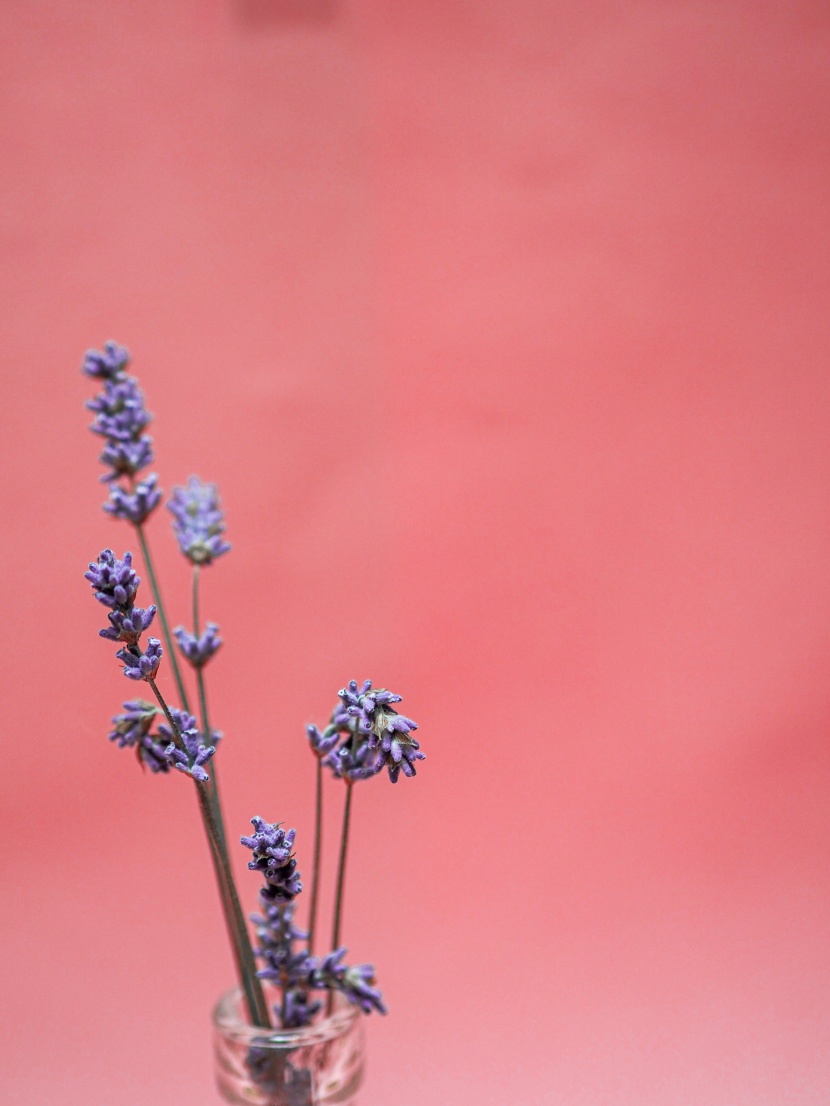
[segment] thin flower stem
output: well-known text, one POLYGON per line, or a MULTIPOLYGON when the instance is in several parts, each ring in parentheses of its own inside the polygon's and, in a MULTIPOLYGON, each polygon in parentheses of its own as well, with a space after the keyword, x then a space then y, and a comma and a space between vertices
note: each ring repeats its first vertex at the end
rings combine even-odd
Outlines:
MULTIPOLYGON (((203 822, 207 836, 228 930, 240 983, 244 993, 251 1023, 261 1028, 271 1028, 271 1023, 268 1008, 256 970, 256 964, 247 928, 236 889, 226 850, 219 832, 207 786, 194 780, 203 822)), ((169 709, 154 680, 147 680, 167 720, 177 746, 184 749, 184 742, 169 709)))
POLYGON ((199 600, 200 568, 200 564, 194 564, 193 569, 191 594, 192 600, 192 605, 193 629, 194 635, 198 638, 200 633, 199 624, 199 600))
MULTIPOLYGON (((210 795, 214 810, 214 815, 223 845, 226 849, 226 837, 223 813, 219 791, 218 772, 214 761, 211 773, 211 780, 209 785, 210 795)), ((209 721, 205 681, 202 667, 198 666, 196 670, 200 707, 202 731, 206 743, 210 741, 211 733, 209 721)), ((198 640, 200 633, 199 610, 199 594, 201 575, 199 564, 194 564, 192 580, 192 597, 193 631, 194 635, 198 640)))
POLYGON ((313 954, 319 890, 322 842, 322 758, 317 755, 316 778, 316 802, 313 870, 309 916, 308 949, 310 955, 313 954))
POLYGON ((354 786, 352 781, 346 780, 347 789, 344 810, 339 859, 332 942, 332 952, 340 947, 340 938, 344 884, 350 820, 352 791, 354 786))
POLYGON ((176 655, 163 601, 161 595, 151 556, 148 542, 142 524, 136 524, 135 528, 138 535, 153 594, 158 611, 163 633, 180 699, 182 709, 190 714, 189 702, 176 655))

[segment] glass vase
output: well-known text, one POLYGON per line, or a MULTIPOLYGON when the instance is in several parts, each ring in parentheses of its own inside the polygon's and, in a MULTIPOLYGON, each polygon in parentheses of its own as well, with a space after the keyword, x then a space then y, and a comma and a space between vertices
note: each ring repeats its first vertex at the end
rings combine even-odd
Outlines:
POLYGON ((221 997, 214 1011, 214 1065, 218 1089, 223 1102, 244 1106, 357 1106, 357 1093, 363 1080, 365 1045, 363 1021, 360 1010, 336 993, 333 1012, 310 1026, 294 1029, 263 1029, 251 1026, 244 1017, 244 1006, 239 989, 233 989, 221 997))

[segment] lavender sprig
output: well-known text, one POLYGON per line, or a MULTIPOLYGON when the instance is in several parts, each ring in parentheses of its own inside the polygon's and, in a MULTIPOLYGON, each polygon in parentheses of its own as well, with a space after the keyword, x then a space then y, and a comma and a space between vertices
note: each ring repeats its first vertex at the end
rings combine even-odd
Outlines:
POLYGON ((156 638, 149 638, 146 650, 141 651, 137 645, 123 648, 116 652, 116 657, 123 662, 123 673, 127 678, 138 681, 151 681, 155 679, 163 654, 160 640, 156 638))
POLYGON ((387 1014, 387 1008, 383 1002, 381 992, 373 986, 375 982, 374 967, 369 964, 358 965, 350 967, 342 963, 347 951, 346 947, 340 947, 310 966, 308 984, 311 988, 335 990, 344 994, 350 1002, 359 1006, 363 1012, 368 1014, 374 1010, 382 1014, 387 1014))
POLYGON ((173 767, 201 782, 207 782, 210 778, 203 766, 214 756, 216 751, 215 746, 205 746, 197 729, 191 728, 183 731, 179 734, 185 749, 179 748, 172 740, 164 751, 164 755, 173 767))
POLYGON ((106 342, 103 353, 93 349, 87 350, 81 370, 89 377, 105 380, 118 378, 124 374, 129 363, 130 357, 128 350, 112 340, 106 342))
POLYGON ((214 655, 224 642, 218 635, 218 625, 212 622, 207 624, 203 633, 197 637, 187 631, 181 626, 174 629, 173 633, 176 638, 180 651, 185 658, 194 668, 201 669, 214 655))
POLYGON ((148 517, 161 501, 161 489, 157 488, 157 474, 152 474, 145 479, 137 483, 132 491, 127 491, 117 484, 113 483, 110 488, 110 499, 103 505, 103 509, 115 518, 130 522, 137 526, 145 522, 148 517))
POLYGON ((186 487, 175 487, 167 506, 174 517, 173 528, 182 553, 196 565, 210 564, 213 560, 230 550, 231 546, 221 537, 226 528, 216 486, 204 483, 196 476, 192 476, 186 487))
POLYGON ((131 700, 123 703, 123 712, 113 717, 113 729, 109 735, 109 740, 117 742, 120 748, 133 747, 150 732, 159 711, 154 705, 143 700, 131 700))
POLYGON ((279 824, 269 824, 256 815, 251 821, 255 831, 252 836, 244 836, 240 839, 242 844, 254 852, 247 868, 262 872, 268 886, 260 893, 268 896, 269 901, 289 902, 303 889, 292 850, 296 830, 284 831, 279 824))
POLYGON ((97 600, 114 610, 128 611, 134 602, 140 582, 140 578, 132 567, 132 553, 126 552, 122 560, 118 560, 112 550, 106 549, 100 553, 97 562, 90 562, 85 578, 91 583, 97 600))

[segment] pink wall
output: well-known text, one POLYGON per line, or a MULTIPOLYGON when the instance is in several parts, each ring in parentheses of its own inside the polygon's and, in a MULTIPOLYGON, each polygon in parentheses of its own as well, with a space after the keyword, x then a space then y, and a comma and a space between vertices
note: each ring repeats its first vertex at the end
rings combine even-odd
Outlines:
MULTIPOLYGON (((312 776, 301 727, 326 711, 343 680, 368 675, 403 692, 429 758, 416 781, 370 783, 358 795, 346 934, 356 958, 374 960, 393 1013, 370 1024, 371 1073, 364 1106, 531 1103, 631 1106, 826 1104, 830 1090, 828 986, 830 545, 828 364, 830 17, 826 3, 477 1, 189 0, 2 4, 3 439, 7 460, 0 547, 6 584, 2 711, 3 1101, 38 1106, 211 1102, 208 1009, 232 975, 190 789, 183 779, 148 779, 105 738, 109 717, 127 694, 81 572, 102 546, 128 547, 128 530, 100 515, 96 443, 85 430, 80 354, 110 336, 129 344, 153 413, 160 476, 167 489, 194 471, 221 482, 235 551, 209 571, 205 613, 221 623, 227 644, 210 673, 230 822, 241 833, 252 813, 297 824, 300 861, 310 848, 312 776)), ((186 576, 161 516, 152 525, 174 619, 184 617, 186 576)), ((240 880, 252 906, 256 890, 239 855, 240 880)))

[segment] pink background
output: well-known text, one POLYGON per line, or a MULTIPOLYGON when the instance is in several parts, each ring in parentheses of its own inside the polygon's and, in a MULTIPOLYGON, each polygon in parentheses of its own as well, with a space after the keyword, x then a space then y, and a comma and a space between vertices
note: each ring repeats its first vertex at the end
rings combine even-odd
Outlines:
MULTIPOLYGON (((109 718, 128 694, 81 573, 102 546, 129 547, 129 529, 100 515, 97 452, 81 403, 95 390, 77 372, 83 350, 113 337, 129 345, 152 412, 161 482, 168 489, 193 471, 221 483, 234 551, 207 573, 204 612, 221 624, 227 644, 209 672, 213 714, 226 733, 222 772, 231 829, 241 834, 253 813, 297 825, 300 864, 310 857, 312 773, 302 725, 323 718, 344 680, 366 675, 403 692, 429 758, 416 780, 359 789, 345 932, 354 958, 374 960, 392 1013, 369 1024, 371 1069, 361 1106, 532 1103, 631 1106, 826 1104, 829 1096, 830 572, 828 305, 830 10, 826 3, 285 0, 4 0, 2 26, 3 447, 2 886, 2 1101, 29 1106, 212 1102, 208 1010, 232 972, 190 787, 183 779, 148 778, 106 739, 109 718)), ((186 617, 187 573, 161 514, 151 526, 174 622, 186 617)), ((251 907, 257 886, 238 849, 239 881, 251 907)))

